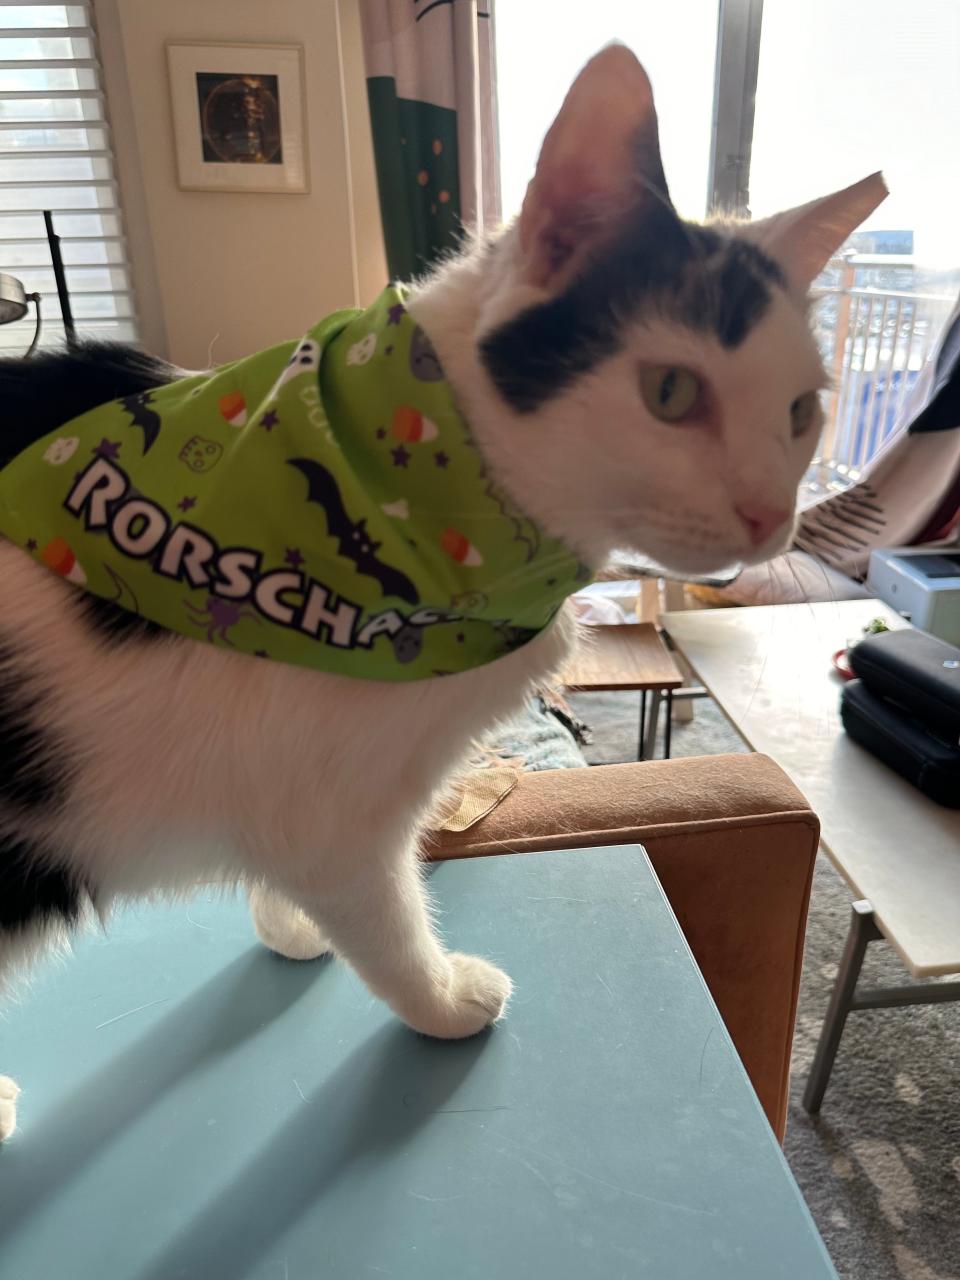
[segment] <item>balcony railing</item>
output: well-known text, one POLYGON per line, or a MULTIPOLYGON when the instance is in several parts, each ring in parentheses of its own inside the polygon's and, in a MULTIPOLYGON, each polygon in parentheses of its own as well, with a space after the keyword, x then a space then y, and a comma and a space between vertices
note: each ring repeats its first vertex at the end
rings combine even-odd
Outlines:
POLYGON ((811 495, 847 487, 890 436, 908 393, 913 386, 956 301, 956 280, 946 276, 925 277, 917 270, 911 255, 857 254, 834 260, 822 277, 823 285, 816 290, 815 334, 833 385, 825 402, 826 426, 806 485, 811 495))

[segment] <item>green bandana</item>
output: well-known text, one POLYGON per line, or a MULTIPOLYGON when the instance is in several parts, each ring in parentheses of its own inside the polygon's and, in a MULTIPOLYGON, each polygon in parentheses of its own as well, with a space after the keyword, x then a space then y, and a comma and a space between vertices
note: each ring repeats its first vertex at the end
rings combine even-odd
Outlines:
POLYGON ((325 318, 303 338, 215 370, 100 406, 36 442, 0 472, 0 531, 69 581, 171 630, 235 650, 344 675, 397 682, 455 673, 487 663, 523 644, 548 626, 564 599, 583 583, 587 572, 561 543, 544 535, 493 483, 454 403, 429 339, 407 314, 400 289, 390 288, 366 311, 343 311, 325 318))

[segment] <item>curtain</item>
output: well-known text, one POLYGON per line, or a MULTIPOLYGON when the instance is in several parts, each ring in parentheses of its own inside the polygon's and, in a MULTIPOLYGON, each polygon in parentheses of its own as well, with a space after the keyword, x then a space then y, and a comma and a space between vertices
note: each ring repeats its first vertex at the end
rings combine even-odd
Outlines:
POLYGON ((889 442, 867 465, 860 480, 846 491, 826 497, 805 512, 799 523, 795 545, 852 578, 862 579, 867 571, 870 553, 874 548, 912 545, 948 537, 960 522, 960 303, 947 324, 935 355, 928 361, 912 391, 889 442))
POLYGON ((493 25, 493 0, 360 0, 369 103, 382 223, 389 271, 394 279, 410 279, 460 242, 464 228, 482 233, 498 225, 500 216, 493 25))

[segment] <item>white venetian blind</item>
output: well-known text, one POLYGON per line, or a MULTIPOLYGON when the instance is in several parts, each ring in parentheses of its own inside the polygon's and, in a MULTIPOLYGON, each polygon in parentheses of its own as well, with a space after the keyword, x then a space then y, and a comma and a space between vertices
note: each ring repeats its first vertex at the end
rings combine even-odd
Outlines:
MULTIPOLYGON (((74 320, 80 334, 120 340, 136 339, 136 326, 95 36, 89 4, 17 4, 0 0, 0 269, 22 280, 27 291, 42 294, 43 346, 63 341, 63 326, 41 211, 51 209, 61 246, 74 320)), ((0 327, 0 354, 25 350, 33 330, 33 314, 21 322, 0 327)))

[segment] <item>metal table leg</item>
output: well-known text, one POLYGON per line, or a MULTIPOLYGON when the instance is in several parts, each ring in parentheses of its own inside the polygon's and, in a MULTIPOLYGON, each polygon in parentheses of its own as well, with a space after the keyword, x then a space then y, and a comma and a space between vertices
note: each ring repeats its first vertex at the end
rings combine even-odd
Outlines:
POLYGON ((646 714, 646 706, 647 694, 646 690, 640 690, 640 710, 639 731, 637 760, 642 761, 645 757, 645 736, 646 714))
POLYGON ((864 956, 869 943, 883 936, 875 923, 873 909, 867 900, 859 900, 852 903, 851 922, 838 974, 822 1029, 816 1053, 803 1095, 803 1106, 809 1113, 818 1113, 820 1109, 849 1012, 856 1007, 855 992, 864 956))
POLYGON ((668 690, 666 694, 666 712, 664 758, 669 760, 671 753, 672 726, 673 704, 673 690, 668 690))
POLYGON ((662 690, 651 689, 650 694, 650 702, 646 720, 642 754, 641 759, 653 759, 655 755, 657 732, 659 724, 660 709, 663 698, 662 690))

